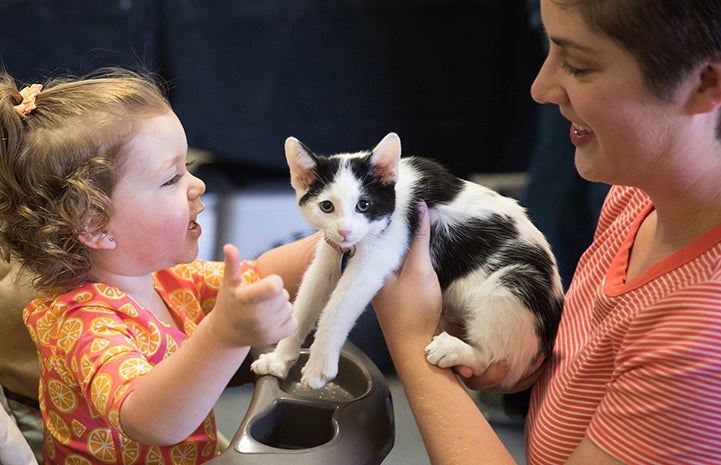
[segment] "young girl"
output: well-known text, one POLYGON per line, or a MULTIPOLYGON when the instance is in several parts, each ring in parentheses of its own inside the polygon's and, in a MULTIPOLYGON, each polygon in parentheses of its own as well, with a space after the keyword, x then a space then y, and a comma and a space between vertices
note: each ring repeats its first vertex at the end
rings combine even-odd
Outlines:
POLYGON ((212 407, 252 346, 272 344, 295 329, 288 292, 294 292, 315 239, 272 251, 255 262, 241 262, 237 248, 225 245, 225 263, 196 261, 201 226, 195 221, 203 208, 204 183, 189 173, 186 166, 187 142, 182 125, 151 78, 115 68, 81 80, 55 80, 43 85, 35 84, 19 91, 11 76, 0 75, 0 221, 0 246, 6 257, 19 259, 37 277, 35 284, 44 294, 27 306, 22 316, 39 351, 41 376, 38 396, 45 424, 44 461, 55 464, 118 463, 203 463, 219 453, 212 407), (298 260, 286 260, 292 252, 298 260))

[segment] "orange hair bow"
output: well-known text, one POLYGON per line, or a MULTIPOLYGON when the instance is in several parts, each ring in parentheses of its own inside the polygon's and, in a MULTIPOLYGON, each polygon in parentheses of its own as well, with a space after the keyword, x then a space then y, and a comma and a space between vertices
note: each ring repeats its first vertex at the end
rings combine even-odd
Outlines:
POLYGON ((37 96, 43 88, 42 84, 33 84, 33 85, 24 87, 20 92, 23 99, 21 103, 14 106, 15 110, 22 116, 26 116, 36 108, 36 100, 37 96))

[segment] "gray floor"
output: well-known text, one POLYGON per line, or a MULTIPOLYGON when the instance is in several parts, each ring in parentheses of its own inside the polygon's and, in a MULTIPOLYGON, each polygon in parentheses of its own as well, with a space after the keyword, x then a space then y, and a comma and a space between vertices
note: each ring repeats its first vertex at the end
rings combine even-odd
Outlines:
MULTIPOLYGON (((399 381, 392 376, 388 380, 393 400, 396 430, 396 434, 394 447, 382 464, 386 465, 424 465, 430 463, 408 405, 403 390, 399 381)), ((254 388, 250 385, 236 387, 228 388, 216 405, 215 412, 219 430, 228 438, 232 438, 250 402, 254 388)), ((496 431, 516 459, 519 464, 525 464, 523 449, 523 428, 518 424, 500 422, 493 424, 496 431)))

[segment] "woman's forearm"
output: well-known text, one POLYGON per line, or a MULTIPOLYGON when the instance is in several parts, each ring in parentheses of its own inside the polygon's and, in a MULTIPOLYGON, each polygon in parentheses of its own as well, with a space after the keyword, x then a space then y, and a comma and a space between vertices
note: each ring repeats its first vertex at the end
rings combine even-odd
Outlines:
POLYGON ((423 341, 413 341, 410 335, 399 334, 394 339, 387 336, 389 349, 432 464, 436 465, 463 464, 490 464, 499 465, 516 463, 493 430, 467 392, 450 369, 442 369, 428 363, 425 359, 423 341))

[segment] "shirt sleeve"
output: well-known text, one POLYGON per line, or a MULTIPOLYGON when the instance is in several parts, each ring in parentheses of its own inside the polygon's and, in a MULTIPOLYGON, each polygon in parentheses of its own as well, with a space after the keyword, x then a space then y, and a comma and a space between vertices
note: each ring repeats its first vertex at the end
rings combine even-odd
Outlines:
POLYGON ((152 331, 152 326, 140 330, 141 326, 131 327, 117 314, 108 308, 97 306, 87 306, 69 312, 63 322, 61 332, 77 334, 73 341, 62 342, 62 337, 57 344, 64 350, 65 363, 83 395, 92 411, 102 417, 115 428, 122 431, 119 419, 120 406, 136 384, 152 367, 145 352, 162 350, 159 332, 152 331))

